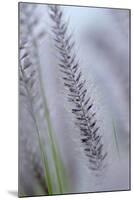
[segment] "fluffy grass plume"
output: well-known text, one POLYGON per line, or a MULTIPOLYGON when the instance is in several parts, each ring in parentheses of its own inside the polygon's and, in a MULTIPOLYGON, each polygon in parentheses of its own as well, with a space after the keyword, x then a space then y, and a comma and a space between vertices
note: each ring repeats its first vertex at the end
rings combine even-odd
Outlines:
POLYGON ((72 34, 68 34, 68 23, 64 19, 63 12, 60 6, 55 5, 51 5, 49 8, 50 17, 53 23, 52 27, 53 37, 54 42, 56 48, 59 53, 60 58, 59 59, 59 68, 61 72, 64 83, 64 86, 68 88, 68 95, 67 93, 68 101, 73 104, 72 112, 76 118, 75 123, 79 128, 81 132, 81 141, 83 145, 84 151, 87 157, 88 157, 89 165, 88 165, 90 169, 96 172, 100 171, 104 166, 104 161, 108 153, 104 151, 104 146, 102 142, 102 135, 100 135, 98 131, 99 129, 95 115, 96 113, 92 111, 93 104, 90 97, 88 97, 87 93, 87 89, 85 85, 86 80, 83 80, 82 75, 81 68, 77 59, 76 53, 74 53, 75 43, 73 39, 72 34))

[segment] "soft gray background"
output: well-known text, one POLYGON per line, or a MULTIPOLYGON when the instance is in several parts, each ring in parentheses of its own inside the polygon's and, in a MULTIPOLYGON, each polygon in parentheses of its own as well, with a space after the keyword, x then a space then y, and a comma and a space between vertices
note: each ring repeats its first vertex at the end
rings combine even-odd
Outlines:
MULTIPOLYGON (((97 111, 98 121, 104 134, 105 146, 109 153, 108 160, 108 166, 107 173, 100 180, 101 183, 96 182, 87 168, 87 162, 83 154, 82 147, 80 141, 80 132, 74 127, 73 118, 71 112, 70 105, 67 101, 65 87, 64 89, 58 66, 58 62, 57 53, 54 47, 51 32, 51 22, 49 18, 47 5, 38 5, 35 15, 40 16, 41 26, 45 29, 46 33, 43 39, 39 44, 39 51, 42 73, 42 77, 44 84, 44 88, 47 98, 50 113, 56 140, 58 144, 60 151, 71 181, 72 186, 70 192, 85 192, 111 190, 129 189, 129 164, 128 160, 129 146, 129 11, 127 10, 80 7, 63 6, 65 17, 66 20, 69 16, 69 31, 73 33, 77 46, 76 47, 77 56, 80 60, 82 73, 87 82, 88 93, 91 95, 94 102, 94 109, 97 111), (116 128, 118 144, 120 152, 120 157, 118 157, 113 132, 113 120, 116 128)), ((38 150, 38 146, 37 141, 33 134, 34 130, 34 126, 29 115, 24 101, 20 97, 20 165, 22 166, 20 172, 20 180, 27 189, 27 193, 32 194, 35 183, 32 179, 33 174, 29 164, 30 160, 27 152, 29 151, 37 155, 37 163, 40 160, 38 150)), ((46 149, 48 145, 45 143, 46 149)))

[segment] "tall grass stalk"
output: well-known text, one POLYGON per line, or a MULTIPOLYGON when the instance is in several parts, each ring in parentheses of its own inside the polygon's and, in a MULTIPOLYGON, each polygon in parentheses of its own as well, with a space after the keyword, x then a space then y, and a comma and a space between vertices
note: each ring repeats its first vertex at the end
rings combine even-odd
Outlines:
MULTIPOLYGON (((44 108, 44 118, 46 119, 47 125, 49 136, 49 143, 50 143, 53 155, 53 160, 55 164, 57 178, 59 186, 60 193, 62 194, 64 189, 63 186, 62 181, 63 183, 64 178, 61 174, 62 169, 62 165, 60 159, 57 157, 59 157, 58 153, 58 149, 54 141, 53 134, 53 132, 50 118, 49 111, 46 98, 43 85, 44 85, 43 81, 42 80, 42 76, 40 61, 39 62, 38 47, 37 42, 34 38, 33 36, 32 38, 33 44, 34 47, 36 51, 36 57, 38 69, 39 75, 39 79, 41 91, 43 100, 44 108)), ((31 35, 32 36, 32 33, 29 29, 29 32, 31 35)))
MULTIPOLYGON (((41 91, 41 95, 43 100, 43 103, 44 119, 47 125, 48 131, 49 141, 50 147, 52 151, 52 155, 56 172, 57 180, 57 184, 59 188, 59 192, 57 191, 58 194, 60 191, 61 195, 65 189, 66 191, 65 184, 65 174, 63 175, 62 173, 63 169, 63 165, 61 160, 59 157, 59 152, 57 147, 54 141, 53 134, 53 132, 50 118, 49 111, 45 94, 44 85, 41 74, 41 69, 39 57, 38 50, 38 44, 37 40, 34 36, 32 27, 29 21, 29 13, 25 12, 26 18, 25 24, 27 27, 28 34, 30 35, 32 45, 34 53, 33 55, 35 56, 36 60, 37 69, 39 77, 39 83, 41 91)), ((38 138, 41 152, 42 156, 42 160, 45 166, 44 169, 46 171, 47 177, 48 188, 49 194, 52 194, 52 188, 53 180, 51 180, 51 175, 50 177, 51 172, 49 170, 48 166, 49 166, 47 158, 47 155, 45 155, 41 141, 40 136, 39 129, 38 132, 38 138)), ((31 15, 33 14, 31 13, 30 13, 31 15)), ((37 122, 34 123, 37 124, 37 122)))
POLYGON ((68 101, 73 105, 72 112, 74 115, 76 120, 75 124, 79 127, 81 134, 81 141, 83 145, 85 154, 88 158, 89 163, 88 164, 89 168, 96 173, 100 172, 101 169, 104 169, 104 161, 107 155, 107 151, 106 153, 102 141, 102 135, 98 133, 99 128, 97 124, 97 120, 95 118, 95 114, 92 110, 93 104, 90 97, 87 97, 87 90, 85 84, 86 80, 82 79, 82 74, 79 63, 77 59, 77 55, 75 52, 75 42, 73 39, 72 34, 68 34, 68 23, 64 19, 64 15, 62 10, 60 6, 54 5, 49 5, 49 11, 50 17, 52 21, 52 30, 54 43, 58 53, 59 53, 59 68, 61 72, 64 83, 64 85, 68 90, 68 101))

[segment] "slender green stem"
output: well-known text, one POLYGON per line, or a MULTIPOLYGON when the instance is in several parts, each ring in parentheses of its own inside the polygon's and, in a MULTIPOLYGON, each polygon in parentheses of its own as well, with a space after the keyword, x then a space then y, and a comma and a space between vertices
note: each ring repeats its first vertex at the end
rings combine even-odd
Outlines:
MULTIPOLYGON (((52 129, 49 113, 48 107, 46 99, 44 92, 42 79, 41 74, 41 70, 39 61, 38 56, 37 54, 38 70, 39 74, 40 86, 42 94, 44 106, 44 117, 46 118, 48 129, 50 142, 52 150, 55 163, 57 177, 59 185, 60 193, 63 193, 62 185, 61 180, 60 174, 59 169, 60 171, 59 164, 59 160, 57 154, 56 147, 54 142, 52 129)), ((38 47, 37 44, 35 40, 33 40, 33 43, 35 47, 36 51, 37 53, 38 51, 37 52, 38 47)))
POLYGON ((38 138, 40 146, 40 148, 42 156, 40 157, 42 157, 42 161, 44 169, 45 172, 46 170, 47 183, 49 195, 53 194, 52 193, 51 179, 50 178, 48 165, 47 156, 46 158, 45 154, 43 150, 42 143, 40 137, 41 136, 37 136, 40 138, 38 138))

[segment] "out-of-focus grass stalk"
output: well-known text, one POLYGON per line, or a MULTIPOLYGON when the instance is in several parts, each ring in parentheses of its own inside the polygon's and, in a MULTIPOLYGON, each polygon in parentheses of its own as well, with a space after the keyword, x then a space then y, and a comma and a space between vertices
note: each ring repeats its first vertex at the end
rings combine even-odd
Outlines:
MULTIPOLYGON (((31 110, 32 108, 32 117, 34 121, 34 126, 35 124, 38 139, 40 151, 41 153, 41 157, 44 171, 44 175, 45 175, 48 189, 49 196, 50 195, 52 194, 52 186, 50 177, 50 173, 49 171, 47 158, 45 154, 43 149, 42 144, 40 137, 40 129, 39 131, 37 120, 35 114, 34 116, 34 111, 32 103, 30 91, 26 84, 25 83, 25 87, 27 91, 28 97, 29 95, 31 110)), ((22 72, 23 74, 23 71, 22 72)), ((24 78, 24 75, 23 76, 24 78)))
MULTIPOLYGON (((33 168, 34 174, 37 180, 37 183, 35 187, 35 194, 41 194, 45 192, 46 195, 48 195, 48 189, 46 181, 45 174, 42 175, 41 169, 39 164, 35 162, 35 156, 33 153, 32 158, 32 160, 31 160, 33 168)), ((30 153, 32 153, 31 151, 30 153)))
POLYGON ((43 149, 42 143, 40 137, 40 135, 38 135, 38 137, 40 148, 41 155, 44 171, 47 172, 43 175, 47 175, 44 177, 48 177, 47 178, 46 182, 47 180, 48 192, 50 196, 52 193, 52 183, 51 182, 49 169, 48 165, 48 161, 43 149))
MULTIPOLYGON (((53 132, 50 117, 47 102, 45 94, 43 85, 44 85, 42 80, 41 69, 39 58, 38 51, 38 45, 36 40, 33 35, 32 31, 29 25, 27 27, 30 35, 32 39, 32 43, 34 47, 36 55, 37 66, 38 66, 39 80, 40 87, 43 100, 44 108, 44 118, 46 119, 47 125, 49 136, 49 141, 51 146, 53 159, 55 165, 57 180, 58 181, 57 183, 59 187, 59 192, 62 194, 64 190, 67 185, 66 180, 64 179, 68 178, 61 172, 63 172, 63 168, 60 158, 59 160, 58 149, 54 141, 53 134, 53 132)), ((45 156, 44 152, 43 154, 43 149, 41 144, 40 135, 38 134, 40 144, 40 148, 43 156, 45 156)), ((52 182, 52 180, 48 180, 48 182, 49 188, 52 182)), ((47 160, 46 159, 43 161, 47 163, 47 160)), ((50 191, 51 193, 51 188, 50 191)))
MULTIPOLYGON (((68 184, 65 184, 67 178, 65 174, 63 164, 60 158, 60 154, 59 153, 58 148, 54 140, 53 133, 53 131, 50 116, 47 101, 45 94, 44 84, 42 78, 41 68, 38 50, 38 39, 34 36, 33 29, 31 25, 29 20, 29 16, 34 17, 31 12, 30 15, 26 12, 25 11, 26 21, 25 23, 27 27, 27 33, 30 37, 33 49, 33 53, 35 57, 36 61, 37 68, 37 72, 39 76, 39 85, 41 92, 41 96, 43 101, 43 105, 44 109, 43 110, 44 114, 44 118, 46 125, 47 123, 49 141, 51 153, 53 159, 56 176, 57 184, 56 193, 63 193, 63 191, 66 191, 67 185, 68 184)), ((38 139, 40 148, 41 156, 44 170, 45 176, 47 180, 46 180, 48 187, 48 193, 51 194, 54 192, 52 188, 53 182, 53 177, 51 176, 51 172, 49 168, 48 157, 48 156, 44 151, 43 145, 40 136, 40 131, 38 128, 38 122, 36 118, 34 118, 35 123, 37 130, 38 139)))
POLYGON ((112 119, 113 133, 114 138, 114 142, 116 149, 119 160, 120 158, 120 154, 118 142, 116 129, 115 126, 114 120, 112 119))
POLYGON ((54 141, 53 136, 53 132, 50 118, 47 102, 43 86, 43 83, 41 74, 41 70, 40 63, 38 57, 38 47, 35 39, 33 39, 33 43, 35 47, 37 55, 39 77, 40 86, 43 99, 44 109, 44 118, 46 118, 48 131, 49 135, 49 141, 51 145, 53 155, 53 159, 55 164, 56 173, 59 186, 60 193, 62 194, 63 193, 63 189, 62 180, 60 180, 65 178, 63 177, 61 177, 61 173, 60 173, 62 170, 62 165, 59 159, 57 147, 54 141))

